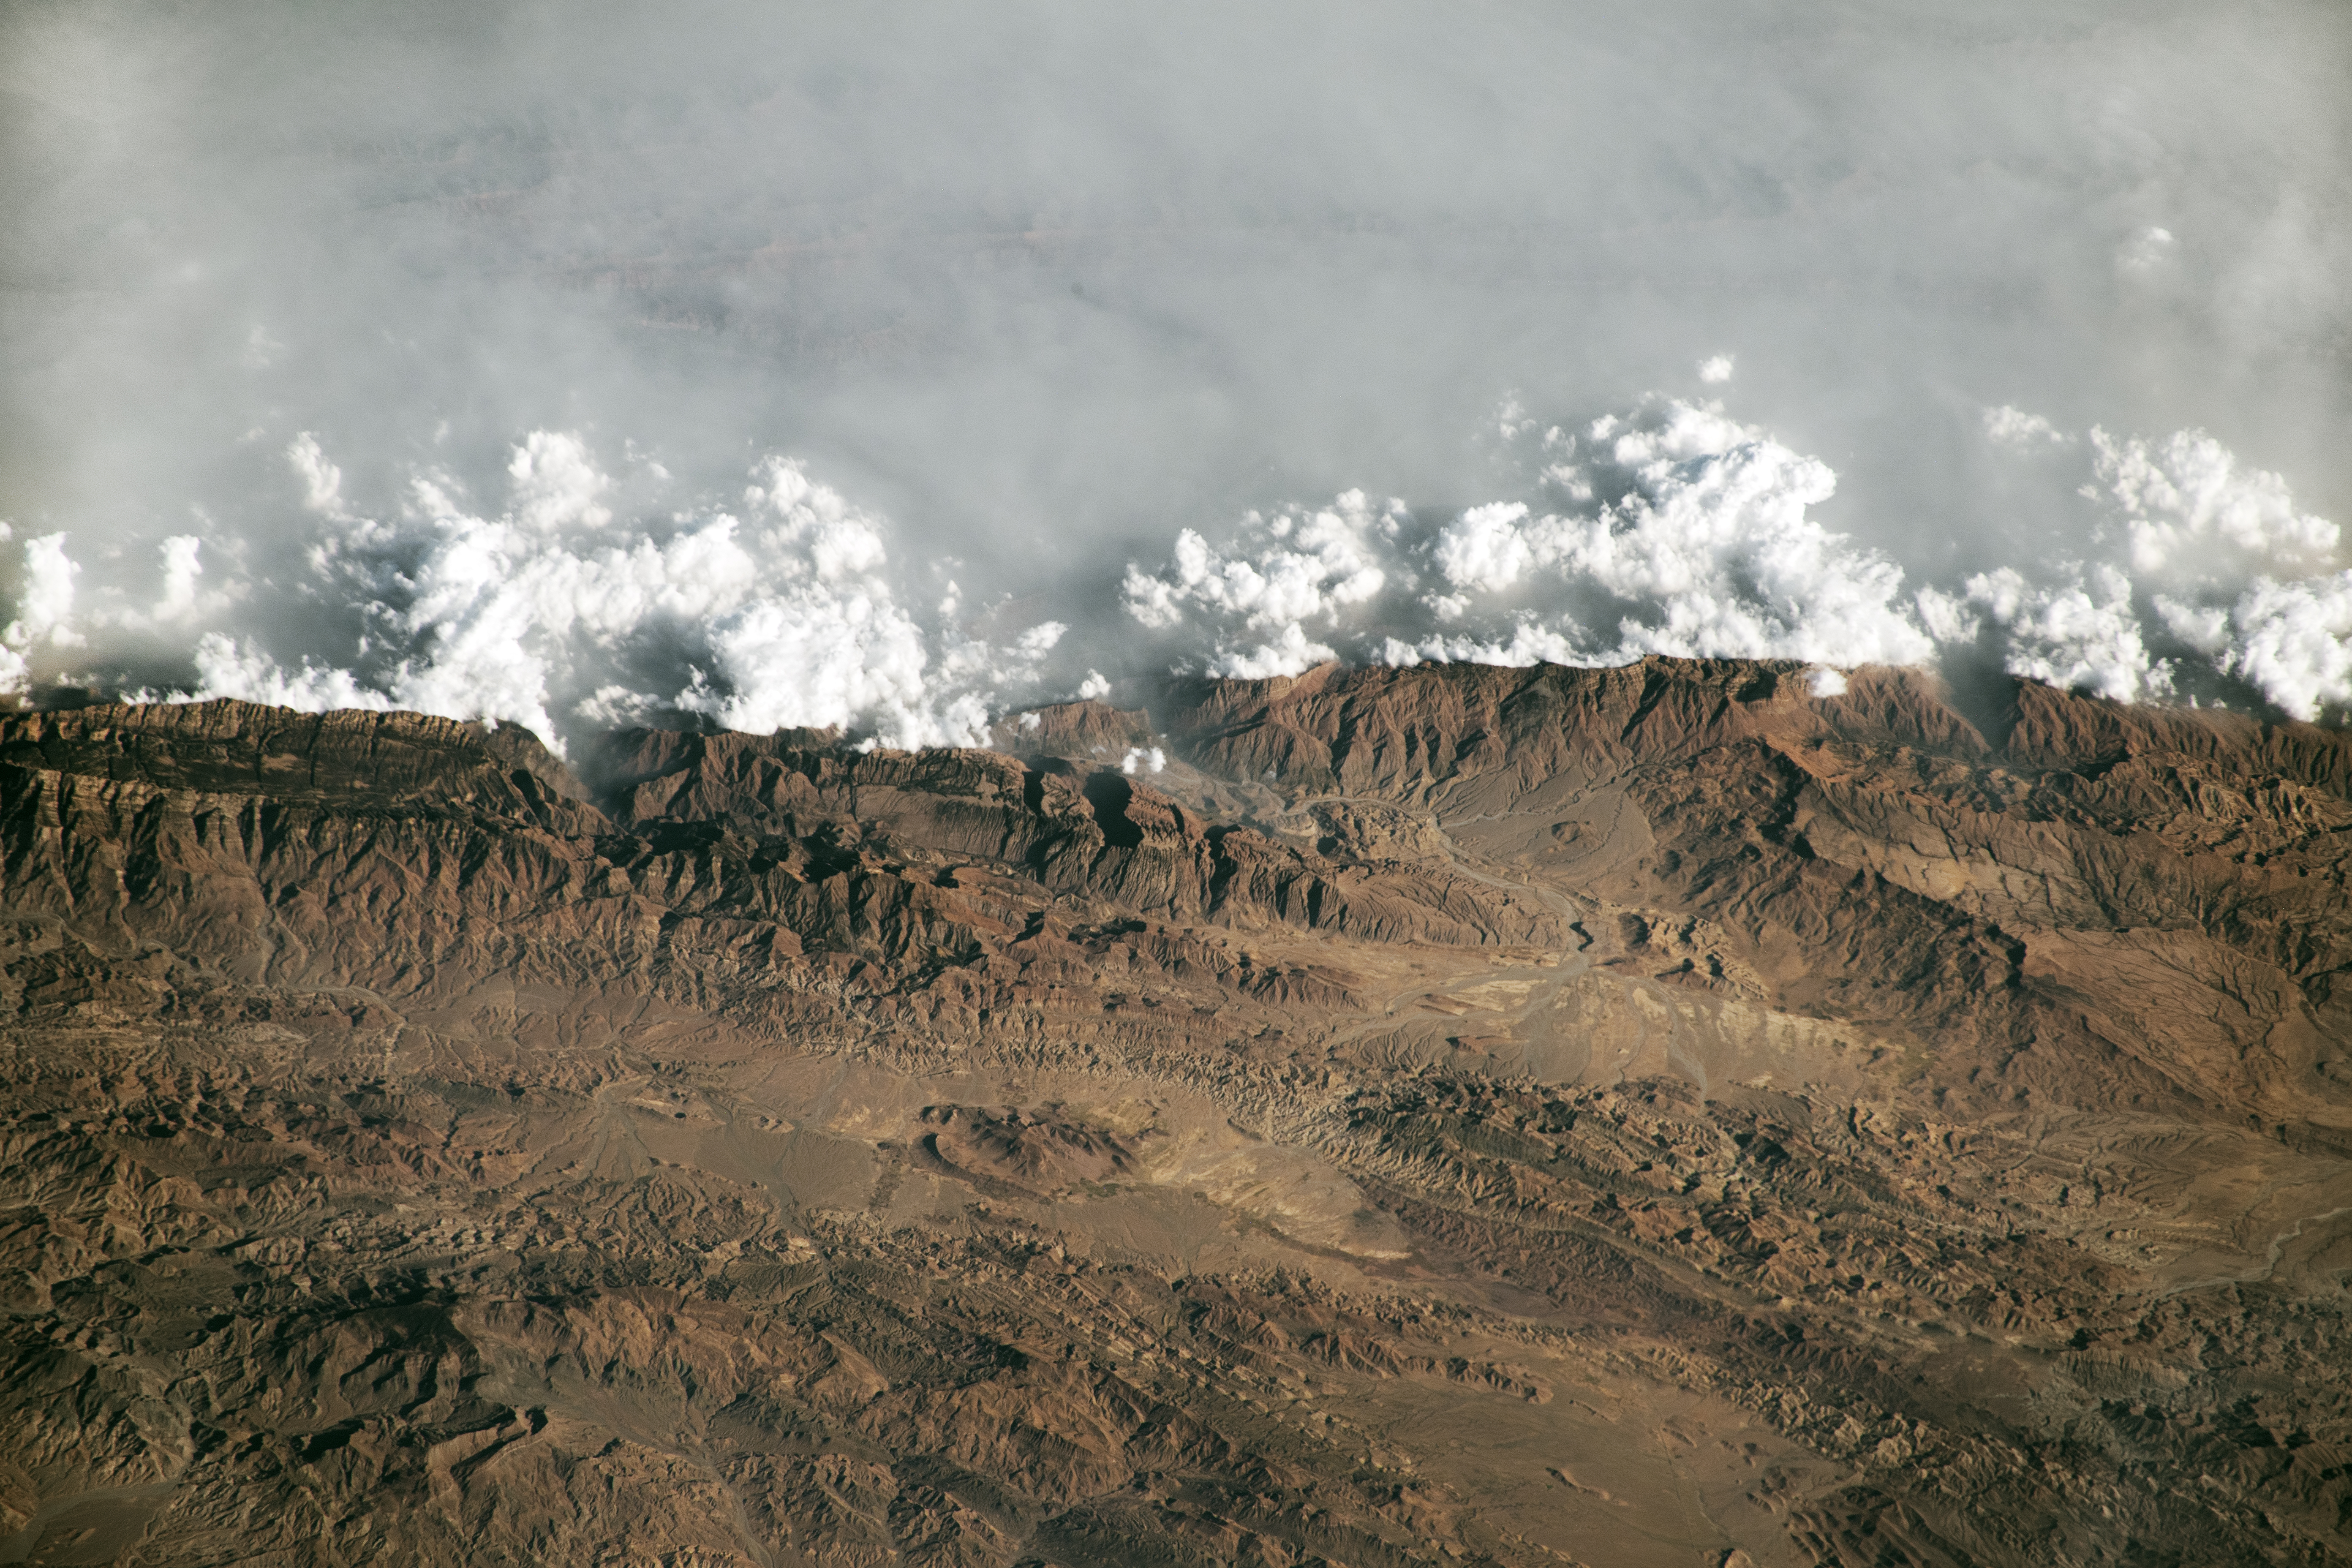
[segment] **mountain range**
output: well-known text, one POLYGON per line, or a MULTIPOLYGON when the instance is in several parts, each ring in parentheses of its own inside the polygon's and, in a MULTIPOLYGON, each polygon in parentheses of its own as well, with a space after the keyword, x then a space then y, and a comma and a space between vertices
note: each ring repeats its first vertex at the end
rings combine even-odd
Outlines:
POLYGON ((2021 680, 1971 705, 1921 671, 1864 668, 1821 697, 1801 664, 1653 659, 1622 668, 1321 668, 1292 679, 1169 679, 1134 710, 1084 701, 1006 716, 988 749, 888 752, 829 732, 617 731, 559 757, 525 731, 396 712, 306 713, 227 701, 0 714, 0 1563, 1204 1566, 2172 1564, 2352 1560, 2352 736, 2227 710, 2115 704, 2021 680))

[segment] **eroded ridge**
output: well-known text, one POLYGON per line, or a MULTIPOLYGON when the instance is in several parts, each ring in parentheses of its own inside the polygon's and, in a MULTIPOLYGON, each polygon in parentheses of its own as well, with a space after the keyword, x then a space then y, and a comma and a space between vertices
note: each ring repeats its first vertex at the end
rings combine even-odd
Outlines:
POLYGON ((2352 1551, 2344 1284, 2352 1258, 2352 1027, 2343 1010, 2352 748, 2336 733, 2220 713, 2120 708, 2028 685, 1973 721, 1916 673, 1864 670, 1825 700, 1790 666, 1657 661, 1613 671, 1439 667, 1171 686, 1148 713, 1078 703, 1006 720, 991 752, 860 752, 832 734, 618 733, 570 770, 524 733, 400 714, 305 715, 230 702, 0 717, 2 1027, 0 1561, 165 1563, 1960 1564, 2332 1561, 2352 1551))

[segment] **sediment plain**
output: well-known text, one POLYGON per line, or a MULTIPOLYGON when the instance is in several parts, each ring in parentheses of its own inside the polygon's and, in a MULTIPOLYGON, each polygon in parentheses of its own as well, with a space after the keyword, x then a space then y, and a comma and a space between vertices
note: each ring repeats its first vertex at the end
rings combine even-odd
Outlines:
POLYGON ((2332 1563, 2352 1556, 2352 739, 2230 712, 2114 705, 2021 681, 1973 718, 1921 673, 1867 669, 1817 698, 1801 666, 1655 659, 1622 669, 1321 668, 1292 680, 1172 682, 1140 710, 1077 703, 1006 718, 991 750, 861 752, 830 733, 623 732, 559 759, 527 733, 401 713, 302 713, 231 702, 24 711, 0 726, 0 1563, 248 1564, 1529 1565, 1707 1568, 2332 1563))

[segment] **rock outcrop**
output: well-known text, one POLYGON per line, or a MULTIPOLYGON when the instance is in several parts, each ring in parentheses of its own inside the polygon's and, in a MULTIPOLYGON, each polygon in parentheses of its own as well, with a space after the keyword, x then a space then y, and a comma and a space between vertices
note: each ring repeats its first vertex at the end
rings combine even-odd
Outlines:
POLYGON ((1864 670, 1822 699, 1794 666, 1654 660, 1623 669, 1318 669, 1293 680, 1173 682, 1150 713, 1074 703, 1007 719, 992 751, 855 752, 829 734, 617 733, 571 771, 524 732, 402 714, 300 714, 231 702, 0 716, 0 1560, 37 1563, 2048 1563, 2332 1561, 2352 1552, 2352 1368, 2343 1315, 2352 1261, 2352 741, 2224 712, 2122 707, 2021 683, 2003 710, 1966 715, 1919 673, 1864 670))

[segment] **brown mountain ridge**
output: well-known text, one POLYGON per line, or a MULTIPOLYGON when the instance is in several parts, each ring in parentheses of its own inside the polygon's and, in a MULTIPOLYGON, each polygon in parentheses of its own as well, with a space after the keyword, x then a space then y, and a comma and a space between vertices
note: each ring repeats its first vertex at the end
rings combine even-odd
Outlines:
POLYGON ((2352 1558, 2352 737, 2222 711, 2123 707, 2025 683, 1977 723, 1921 673, 1866 669, 1820 699, 1799 666, 1654 659, 1624 669, 1321 668, 1292 680, 1171 682, 1142 712, 1077 703, 1007 718, 992 751, 862 752, 826 733, 620 732, 562 761, 525 732, 399 713, 305 714, 231 702, 0 714, 0 1563, 820 1564, 1904 1564, 2326 1563, 2352 1558))

